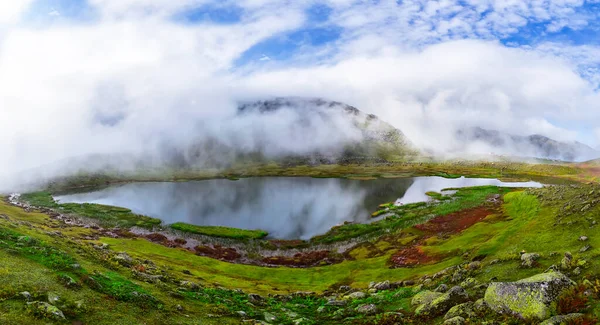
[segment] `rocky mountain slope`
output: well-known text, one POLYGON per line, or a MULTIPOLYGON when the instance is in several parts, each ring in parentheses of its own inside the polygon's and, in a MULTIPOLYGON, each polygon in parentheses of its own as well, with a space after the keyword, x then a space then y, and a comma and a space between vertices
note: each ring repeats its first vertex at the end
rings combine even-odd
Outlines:
POLYGON ((504 155, 517 155, 525 157, 529 157, 570 161, 583 161, 600 157, 600 151, 594 149, 586 145, 579 142, 562 142, 554 140, 545 136, 534 134, 536 135, 523 136, 513 135, 493 130, 489 130, 477 127, 458 130, 456 133, 456 139, 462 144, 482 144, 488 146, 492 153, 504 155))

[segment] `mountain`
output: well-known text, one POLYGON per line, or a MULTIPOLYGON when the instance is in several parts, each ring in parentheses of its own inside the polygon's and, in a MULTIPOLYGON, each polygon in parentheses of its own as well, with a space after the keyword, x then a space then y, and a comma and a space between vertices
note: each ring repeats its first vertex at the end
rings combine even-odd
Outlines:
POLYGON ((512 135, 494 130, 489 130, 478 127, 474 127, 456 131, 456 138, 459 143, 473 145, 485 145, 493 154, 511 155, 568 161, 583 161, 600 157, 600 151, 599 151, 579 142, 563 142, 552 139, 548 137, 536 134, 527 136, 512 135))
MULTIPOLYGON (((339 137, 333 147, 327 148, 317 148, 313 151, 304 155, 296 153, 290 156, 307 156, 338 160, 356 160, 375 159, 388 160, 401 159, 407 156, 414 155, 418 152, 401 131, 372 114, 366 114, 355 107, 336 101, 330 101, 319 98, 281 97, 270 99, 241 103, 238 107, 239 116, 257 114, 264 117, 284 111, 293 112, 296 116, 293 127, 312 132, 317 128, 326 128, 329 132, 339 137)), ((324 141, 323 137, 315 139, 315 141, 324 141)))

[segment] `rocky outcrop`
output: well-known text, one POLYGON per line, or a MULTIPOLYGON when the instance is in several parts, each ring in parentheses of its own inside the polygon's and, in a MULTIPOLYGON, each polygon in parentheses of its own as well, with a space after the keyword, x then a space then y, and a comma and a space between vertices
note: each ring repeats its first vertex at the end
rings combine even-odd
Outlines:
POLYGON ((560 294, 566 289, 574 285, 574 282, 560 272, 551 271, 551 272, 539 274, 516 282, 495 282, 491 283, 485 293, 485 301, 488 307, 497 312, 502 313, 508 313, 524 319, 535 320, 543 320, 549 317, 554 311, 556 302, 560 294))

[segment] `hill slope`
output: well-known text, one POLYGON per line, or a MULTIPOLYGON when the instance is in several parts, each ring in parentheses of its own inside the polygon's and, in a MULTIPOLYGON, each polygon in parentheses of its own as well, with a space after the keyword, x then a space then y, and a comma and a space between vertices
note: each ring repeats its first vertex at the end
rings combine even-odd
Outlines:
POLYGON ((494 130, 489 130, 477 127, 460 130, 456 132, 456 138, 462 143, 477 143, 489 146, 493 153, 500 154, 517 154, 521 156, 569 161, 583 161, 595 158, 600 157, 600 152, 586 145, 579 142, 562 142, 540 135, 518 136, 505 133, 494 130))

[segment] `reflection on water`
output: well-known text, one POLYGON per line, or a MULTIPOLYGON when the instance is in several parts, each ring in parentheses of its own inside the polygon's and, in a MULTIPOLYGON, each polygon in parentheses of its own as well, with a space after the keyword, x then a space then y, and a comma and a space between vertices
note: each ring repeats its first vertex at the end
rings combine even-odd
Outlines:
POLYGON ((376 210, 379 204, 389 202, 409 203, 427 200, 426 191, 439 191, 444 188, 483 185, 516 186, 542 186, 538 183, 505 183, 492 179, 446 179, 438 177, 425 177, 371 180, 367 181, 339 179, 297 178, 273 178, 248 178, 237 181, 221 180, 211 180, 176 183, 163 182, 149 183, 133 183, 111 187, 95 192, 73 194, 56 197, 60 202, 95 203, 126 207, 137 213, 159 218, 167 223, 182 222, 200 225, 215 225, 251 229, 262 229, 268 231, 271 237, 290 239, 300 238, 305 239, 324 233, 332 227, 345 221, 365 222, 370 220, 370 213, 376 210))

